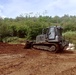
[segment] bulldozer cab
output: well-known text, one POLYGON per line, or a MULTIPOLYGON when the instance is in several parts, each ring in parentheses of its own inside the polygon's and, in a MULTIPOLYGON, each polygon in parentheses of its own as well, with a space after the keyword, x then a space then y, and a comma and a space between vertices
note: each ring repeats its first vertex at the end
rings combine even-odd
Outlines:
POLYGON ((47 32, 48 38, 49 39, 55 39, 55 34, 56 36, 55 29, 54 27, 50 27, 49 30, 48 34, 47 32))
POLYGON ((53 40, 57 39, 56 38, 57 36, 59 40, 60 39, 62 38, 62 32, 63 28, 59 26, 51 26, 53 27, 46 28, 42 30, 42 34, 45 34, 46 39, 53 40))

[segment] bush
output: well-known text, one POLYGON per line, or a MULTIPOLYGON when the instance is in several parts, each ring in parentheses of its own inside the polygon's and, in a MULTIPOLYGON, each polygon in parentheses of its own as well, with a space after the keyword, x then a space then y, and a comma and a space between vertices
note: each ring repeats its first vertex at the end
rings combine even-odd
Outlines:
POLYGON ((76 47, 76 31, 68 31, 64 33, 63 32, 63 37, 64 35, 66 39, 68 39, 70 43, 74 43, 75 45, 75 49, 76 47))
POLYGON ((3 40, 3 42, 10 42, 15 41, 19 38, 17 37, 5 37, 3 40))

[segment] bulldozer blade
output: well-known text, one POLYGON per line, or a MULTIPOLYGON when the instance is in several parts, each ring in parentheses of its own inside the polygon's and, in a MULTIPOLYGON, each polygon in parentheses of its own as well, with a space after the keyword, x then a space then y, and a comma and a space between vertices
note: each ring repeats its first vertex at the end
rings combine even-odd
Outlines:
POLYGON ((27 41, 26 40, 24 49, 28 49, 32 48, 32 46, 33 42, 31 41, 27 41))

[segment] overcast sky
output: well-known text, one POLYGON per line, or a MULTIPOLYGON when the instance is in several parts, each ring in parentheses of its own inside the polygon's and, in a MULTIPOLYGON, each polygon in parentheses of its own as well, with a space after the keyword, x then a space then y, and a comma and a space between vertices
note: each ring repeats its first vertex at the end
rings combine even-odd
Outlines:
POLYGON ((9 17, 14 18, 22 14, 24 15, 28 14, 33 15, 43 15, 56 16, 56 15, 59 16, 63 16, 65 14, 72 15, 76 15, 76 0, 0 0, 0 16, 5 17, 9 17))

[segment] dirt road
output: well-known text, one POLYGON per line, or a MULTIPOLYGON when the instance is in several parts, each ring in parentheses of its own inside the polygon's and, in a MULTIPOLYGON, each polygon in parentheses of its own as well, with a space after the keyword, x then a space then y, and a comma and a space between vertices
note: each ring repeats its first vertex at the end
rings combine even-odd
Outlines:
POLYGON ((23 49, 24 45, 18 44, 15 45, 11 44, 12 45, 8 44, 0 43, 0 75, 76 75, 76 52, 74 51, 65 51, 62 53, 55 54, 47 51, 44 51, 32 49, 30 50, 31 49, 26 50, 28 49, 23 49))

